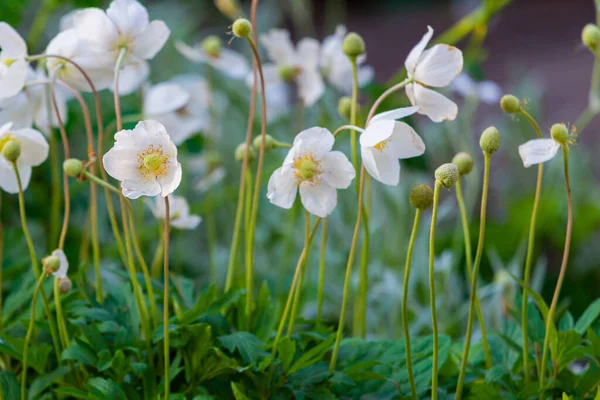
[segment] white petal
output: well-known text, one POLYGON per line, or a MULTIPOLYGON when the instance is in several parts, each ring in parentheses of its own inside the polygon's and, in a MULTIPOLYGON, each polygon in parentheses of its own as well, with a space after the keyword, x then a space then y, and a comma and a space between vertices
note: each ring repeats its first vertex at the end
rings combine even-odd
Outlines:
POLYGON ((421 58, 416 67, 414 77, 416 81, 432 87, 443 87, 449 85, 452 80, 458 76, 462 69, 463 65, 463 59, 462 52, 455 47, 443 44, 438 44, 423 52, 421 58))
POLYGON ((58 270, 53 273, 52 275, 57 278, 64 278, 68 275, 67 274, 69 267, 69 265, 68 260, 63 250, 57 249, 52 252, 52 256, 57 257, 60 261, 58 270))
POLYGON ((250 70, 250 66, 246 58, 241 54, 235 51, 228 49, 221 49, 219 57, 215 59, 211 59, 211 64, 213 65, 223 73, 235 79, 241 79, 247 76, 250 70))
POLYGON ((159 178, 158 181, 161 187, 161 196, 165 197, 174 192, 179 186, 181 182, 182 178, 182 169, 181 164, 175 160, 169 164, 166 175, 159 178))
POLYGON ((261 35, 260 40, 263 45, 266 49, 270 59, 280 66, 289 65, 296 65, 296 53, 288 31, 280 29, 271 29, 268 34, 261 35))
POLYGON ((502 90, 499 85, 494 82, 490 81, 483 81, 478 84, 479 97, 481 101, 487 104, 492 105, 496 104, 502 96, 502 90))
POLYGON ((19 158, 19 161, 31 166, 37 166, 44 162, 47 159, 49 150, 49 146, 44 136, 39 131, 29 128, 25 128, 16 130, 12 131, 12 133, 21 144, 21 154, 19 158))
POLYGON ((161 193, 161 187, 159 183, 155 180, 137 179, 139 180, 126 180, 122 182, 121 186, 123 195, 128 198, 132 199, 136 199, 142 196, 156 196, 161 193))
POLYGON ((465 73, 461 73, 452 83, 452 87, 451 88, 462 96, 465 97, 477 96, 478 94, 477 84, 469 75, 465 73))
POLYGON ((74 15, 81 10, 77 9, 74 9, 61 16, 59 22, 59 29, 60 31, 64 31, 73 28, 73 25, 74 15))
MULTIPOLYGON (((124 66, 119 75, 119 94, 123 96, 130 94, 137 90, 148 77, 150 72, 149 64, 144 61, 142 62, 131 63, 124 66)), ((113 91, 113 86, 110 86, 110 90, 113 91)))
POLYGON ((387 145, 394 154, 396 158, 401 159, 416 157, 422 155, 425 151, 425 145, 420 137, 410 125, 399 121, 394 124, 393 132, 387 145))
MULTIPOLYGON (((274 64, 267 64, 263 66, 263 76, 265 83, 265 90, 268 94, 268 91, 271 86, 280 85, 284 84, 284 83, 280 76, 278 67, 274 64)), ((247 82, 248 86, 252 86, 253 82, 253 74, 251 71, 247 76, 247 82)), ((260 83, 257 87, 258 90, 260 90, 260 83)))
POLYGON ((196 63, 207 62, 207 56, 202 47, 201 44, 197 44, 192 47, 180 41, 176 41, 175 48, 188 60, 196 63))
POLYGON ((315 39, 311 38, 303 38, 298 42, 297 47, 297 51, 298 61, 302 67, 308 69, 317 70, 319 66, 319 62, 320 46, 319 42, 315 39))
MULTIPOLYGON (((17 180, 13 167, 4 157, 0 157, 0 188, 10 194, 15 194, 19 192, 17 180)), ((17 166, 19 173, 23 190, 24 191, 26 190, 30 181, 32 169, 31 166, 26 165, 18 161, 17 166)))
POLYGON ((419 113, 426 115, 434 122, 441 122, 445 120, 455 120, 458 110, 457 105, 446 97, 435 91, 424 87, 418 84, 407 85, 407 95, 411 89, 413 90, 412 95, 408 95, 412 103, 419 106, 419 113))
POLYGON ((136 36, 131 46, 131 50, 134 56, 140 59, 147 60, 151 59, 162 49, 169 37, 170 31, 166 24, 162 21, 156 20, 150 23, 147 28, 136 36))
POLYGON ((413 48, 408 55, 405 61, 405 67, 407 70, 409 77, 412 77, 415 71, 416 66, 419 61, 424 50, 431 39, 434 31, 429 25, 428 27, 428 31, 417 44, 413 48))
POLYGON ((26 80, 28 63, 23 59, 18 59, 10 65, 0 77, 0 99, 12 97, 22 90, 26 80))
POLYGON ((404 107, 377 114, 371 118, 370 124, 378 120, 385 120, 383 119, 391 120, 395 120, 403 118, 412 115, 418 111, 419 107, 417 106, 413 106, 409 107, 404 107))
POLYGON ((195 215, 190 215, 184 218, 178 218, 171 221, 171 226, 178 229, 187 230, 191 230, 196 229, 203 219, 199 216, 195 215))
POLYGON ((86 44, 92 51, 101 52, 105 52, 113 50, 119 39, 119 33, 116 26, 103 10, 96 8, 86 8, 76 13, 73 18, 73 26, 77 33, 78 38, 86 44))
POLYGON ((184 88, 177 84, 166 82, 154 85, 149 89, 144 97, 143 113, 146 116, 158 115, 175 111, 185 106, 190 100, 190 94, 184 88))
POLYGON ((384 184, 394 186, 399 183, 400 173, 400 165, 398 160, 391 151, 380 151, 374 148, 361 146, 361 157, 366 170, 373 178, 384 184))
POLYGON ((0 124, 11 121, 14 128, 23 128, 31 126, 33 122, 32 105, 31 105, 27 96, 24 92, 20 92, 16 96, 6 99, 0 101, 0 124))
MULTIPOLYGON (((77 37, 77 33, 75 29, 69 29, 64 31, 59 32, 49 43, 46 49, 46 54, 54 54, 63 56, 69 58, 73 58, 73 56, 76 52, 79 42, 77 37)), ((62 60, 51 58, 48 60, 53 64, 64 63, 62 60)), ((52 69, 49 65, 50 71, 52 69)))
POLYGON ((25 42, 21 36, 10 25, 5 22, 0 22, 0 49, 2 50, 2 54, 3 58, 17 59, 24 58, 27 54, 27 47, 25 42))
POLYGON ((332 133, 325 128, 319 127, 313 127, 300 132, 295 138, 293 144, 293 150, 299 155, 306 153, 311 153, 315 156, 316 160, 319 160, 332 149, 335 139, 332 133))
POLYGON ((394 128, 395 124, 395 120, 385 119, 379 119, 369 124, 359 138, 359 142, 361 146, 368 147, 372 147, 383 141, 388 139, 392 135, 394 128))
POLYGON ((300 195, 302 203, 306 210, 319 217, 324 218, 331 214, 335 208, 337 203, 337 190, 324 181, 319 184, 314 185, 307 183, 302 184, 300 187, 300 195))
POLYGON ((352 164, 348 159, 345 154, 339 151, 333 151, 326 154, 321 161, 321 166, 323 170, 322 178, 332 187, 338 189, 344 189, 348 187, 356 176, 356 172, 352 164))
POLYGON ((297 83, 299 95, 306 107, 310 107, 316 103, 321 98, 325 91, 325 85, 320 72, 316 69, 303 69, 299 76, 297 78, 297 83))
POLYGON ((297 191, 297 187, 294 176, 294 172, 291 168, 281 167, 274 171, 269 180, 267 196, 271 203, 285 209, 290 209, 293 205, 297 191))
POLYGON ((124 147, 120 148, 115 146, 106 153, 103 158, 103 164, 106 171, 111 177, 120 181, 141 179, 141 175, 139 169, 140 164, 137 159, 137 153, 136 149, 129 147, 124 147))
POLYGON ((552 139, 533 139, 519 146, 518 151, 525 167, 545 162, 553 158, 557 153, 561 145, 552 139))
POLYGON ((142 33, 147 27, 149 23, 149 18, 148 13, 145 7, 135 0, 113 0, 110 4, 106 12, 107 15, 118 28, 121 35, 127 37, 134 37, 142 33))

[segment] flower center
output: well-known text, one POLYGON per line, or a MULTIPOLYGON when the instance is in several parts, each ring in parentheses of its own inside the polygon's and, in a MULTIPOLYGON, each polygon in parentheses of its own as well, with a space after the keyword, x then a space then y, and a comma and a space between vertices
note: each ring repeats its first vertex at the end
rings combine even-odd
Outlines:
POLYGON ((388 146, 388 143, 392 140, 390 139, 386 139, 376 144, 374 147, 375 148, 381 152, 388 146))
POLYGON ((300 68, 295 66, 289 65, 284 65, 280 67, 279 68, 278 72, 281 79, 286 82, 290 82, 294 80, 300 73, 301 72, 300 68))
POLYGON ((146 168, 151 171, 156 171, 161 168, 162 162, 161 157, 157 154, 150 154, 145 157, 144 158, 143 163, 146 168))
POLYGON ((318 183, 319 178, 322 172, 321 163, 315 159, 314 154, 310 153, 306 153, 295 159, 293 165, 295 177, 301 182, 318 183))
POLYGON ((16 142, 16 140, 12 135, 8 134, 7 134, 0 137, 0 153, 1 153, 5 145, 9 142, 15 140, 16 142))
POLYGON ((139 164, 138 169, 144 179, 154 179, 165 175, 168 165, 169 156, 163 153, 161 146, 150 145, 147 149, 139 153, 138 154, 138 162, 139 164))
POLYGON ((7 67, 9 67, 17 60, 9 58, 5 58, 3 61, 3 64, 7 67))
POLYGON ((177 211, 176 211, 172 214, 171 219, 171 220, 175 220, 180 218, 181 216, 179 212, 177 211))
POLYGON ((215 36, 208 36, 202 43, 202 47, 208 56, 217 59, 220 57, 221 49, 222 46, 220 37, 215 36))

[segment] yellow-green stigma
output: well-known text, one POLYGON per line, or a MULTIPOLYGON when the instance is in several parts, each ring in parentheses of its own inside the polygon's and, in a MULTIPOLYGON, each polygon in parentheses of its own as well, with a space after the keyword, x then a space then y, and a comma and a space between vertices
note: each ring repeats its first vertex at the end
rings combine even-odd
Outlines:
POLYGON ((7 58, 3 60, 3 64, 7 67, 9 67, 16 61, 15 59, 7 58))
POLYGON ((213 35, 206 38, 202 43, 202 47, 208 56, 215 58, 217 58, 220 56, 221 48, 221 39, 218 37, 213 35))
POLYGON ((293 165, 295 173, 296 178, 302 182, 315 182, 319 177, 322 172, 321 166, 320 162, 317 161, 312 153, 308 153, 303 155, 295 160, 293 165))
POLYGON ((281 79, 286 82, 290 82, 294 80, 294 78, 298 75, 300 71, 297 67, 290 65, 284 65, 280 67, 278 72, 281 79))
POLYGON ((162 164, 162 159, 159 155, 155 153, 156 154, 150 154, 144 157, 143 163, 145 167, 149 170, 154 172, 159 170, 161 168, 162 164))

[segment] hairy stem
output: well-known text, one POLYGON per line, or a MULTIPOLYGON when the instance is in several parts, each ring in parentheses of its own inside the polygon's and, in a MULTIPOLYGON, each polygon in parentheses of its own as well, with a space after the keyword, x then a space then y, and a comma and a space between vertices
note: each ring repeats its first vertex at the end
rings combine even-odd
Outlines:
POLYGON ((317 295, 317 312, 316 323, 318 327, 321 324, 323 307, 324 293, 325 270, 326 262, 326 256, 328 229, 328 219, 326 218, 323 223, 322 232, 322 237, 320 246, 319 273, 319 277, 317 295))
POLYGON ((435 292, 435 271, 434 267, 435 253, 435 231, 437 220, 439 197, 439 193, 442 186, 441 182, 436 180, 434 188, 433 206, 429 241, 429 269, 430 303, 432 323, 433 339, 432 373, 431 390, 431 396, 432 400, 437 400, 438 374, 438 364, 439 340, 435 292))
POLYGON ((163 308, 164 316, 163 314, 164 337, 164 369, 165 391, 165 399, 169 399, 170 389, 170 378, 169 374, 170 362, 169 326, 169 243, 170 221, 170 206, 168 196, 165 196, 165 216, 164 239, 164 256, 163 260, 164 270, 164 300, 163 308))

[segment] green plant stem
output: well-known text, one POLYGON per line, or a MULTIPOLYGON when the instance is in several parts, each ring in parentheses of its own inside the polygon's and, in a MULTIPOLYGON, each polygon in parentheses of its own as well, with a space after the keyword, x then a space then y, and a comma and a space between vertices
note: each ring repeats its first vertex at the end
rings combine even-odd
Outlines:
POLYGON ((33 49, 37 48, 40 40, 46 28, 48 20, 55 9, 60 3, 54 0, 43 0, 39 6, 32 23, 27 38, 28 48, 33 49))
MULTIPOLYGON (((535 248, 535 244, 536 224, 542 187, 543 177, 543 164, 538 164, 538 170, 535 193, 529 228, 528 243, 524 273, 524 284, 528 287, 533 264, 533 256, 535 248)), ((521 323, 523 339, 522 352, 524 380, 526 384, 530 382, 529 350, 528 319, 528 296, 529 294, 527 290, 523 290, 522 296, 521 323)), ((537 138, 542 138, 542 134, 539 126, 533 117, 524 110, 520 109, 520 113, 530 122, 536 132, 537 138)))
POLYGON ((412 356, 409 325, 408 316, 408 303, 409 281, 413 250, 420 222, 422 210, 417 208, 410 238, 406 259, 404 275, 403 286, 402 313, 402 321, 405 344, 406 360, 406 365, 411 392, 412 398, 414 400, 418 400, 412 362, 412 356))
POLYGON ((298 312, 301 294, 302 289, 305 277, 307 266, 307 261, 310 248, 309 249, 310 231, 310 214, 305 210, 305 240, 306 254, 301 269, 301 273, 299 282, 295 290, 294 298, 291 312, 290 319, 288 326, 287 336, 290 337, 293 332, 293 329, 298 312))
MULTIPOLYGON (((58 242, 60 225, 60 207, 62 200, 62 192, 60 189, 60 162, 57 147, 57 141, 53 129, 49 129, 49 136, 51 179, 52 184, 51 189, 51 194, 50 205, 51 209, 50 222, 49 247, 52 247, 58 242)), ((48 99, 50 102, 50 97, 48 92, 48 99)), ((48 117, 50 121, 51 116, 48 117)))
POLYGON ((164 337, 164 369, 165 391, 165 399, 169 399, 170 389, 170 378, 169 374, 170 362, 169 326, 169 247, 170 217, 170 206, 168 196, 165 196, 165 215, 164 238, 164 301, 163 308, 164 316, 163 314, 164 337))
POLYGON ((64 316, 62 310, 62 306, 60 297, 59 282, 60 281, 58 278, 54 278, 53 286, 53 290, 56 312, 58 325, 59 335, 62 342, 63 348, 67 349, 70 345, 67 328, 65 322, 64 316))
MULTIPOLYGON (((159 241, 159 244, 154 255, 151 267, 151 272, 152 278, 157 279, 159 279, 161 274, 160 267, 161 261, 163 257, 164 245, 164 239, 162 235, 159 241)), ((162 227, 161 230, 162 232, 162 227)))
MULTIPOLYGON (((350 113, 350 125, 356 125, 357 117, 358 95, 359 88, 358 81, 358 69, 357 64, 356 57, 349 57, 352 67, 352 79, 353 77, 352 88, 351 106, 350 113)), ((351 153, 352 163, 356 172, 359 168, 358 149, 357 134, 356 130, 351 130, 351 153)), ((357 190, 358 188, 358 180, 357 182, 357 190)))
MULTIPOLYGON (((275 339, 274 340, 272 350, 272 355, 275 356, 278 344, 284 329, 290 311, 295 290, 304 261, 308 253, 308 247, 305 245, 298 260, 290 289, 287 298, 286 304, 282 315, 279 324, 275 339)), ((321 218, 316 218, 308 240, 308 245, 310 245, 321 220, 321 218)))
POLYGON ((36 284, 32 299, 31 308, 31 314, 29 323, 23 347, 23 357, 22 361, 21 382, 21 400, 27 400, 26 391, 27 370, 28 366, 28 350, 31 339, 33 332, 35 320, 35 316, 37 296, 41 290, 43 294, 42 284, 44 280, 45 276, 45 271, 44 273, 40 274, 36 284))
MULTIPOLYGON (((217 284, 218 278, 217 251, 217 233, 215 217, 215 212, 205 214, 206 223, 207 241, 209 261, 209 282, 212 284, 217 284)), ((215 104, 214 87, 215 73, 214 69, 211 65, 207 64, 206 74, 208 84, 209 100, 210 100, 208 108, 209 113, 210 127, 212 131, 212 135, 207 135, 205 143, 205 149, 202 151, 211 152, 214 147, 214 138, 217 133, 217 112, 215 104)), ((206 202, 210 203, 214 202, 213 197, 214 192, 210 190, 206 192, 206 202)))
MULTIPOLYGON (((468 217, 462 193, 462 180, 460 176, 456 184, 456 195, 461 217, 461 222, 463 230, 465 251, 466 266, 469 282, 472 282, 473 277, 472 258, 471 239, 470 235, 468 217)), ((482 335, 482 343, 485 360, 486 369, 492 368, 492 359, 486 332, 485 323, 478 294, 475 295, 475 308, 482 335)))
POLYGON ((547 316, 545 334, 542 352, 542 356, 540 368, 539 385, 541 392, 540 399, 544 399, 545 372, 547 360, 551 327, 554 322, 554 315, 566 273, 569 255, 573 220, 573 210, 570 179, 569 174, 569 150, 567 146, 563 144, 564 166, 565 181, 568 204, 568 216, 564 250, 559 275, 550 307, 547 316))
POLYGON ((477 295, 477 284, 480 265, 483 251, 485 236, 486 215, 489 180, 490 160, 491 154, 484 152, 484 172, 482 192, 480 218, 480 226, 478 244, 473 269, 473 273, 471 279, 471 289, 467 329, 461 363, 455 398, 457 400, 461 399, 470 347, 475 306, 477 295))
POLYGON ((325 271, 326 261, 327 238, 328 234, 328 220, 326 217, 323 222, 322 233, 322 237, 320 247, 319 272, 319 276, 317 296, 317 310, 316 325, 320 326, 322 319, 324 292, 325 271))
POLYGON ((442 186, 441 182, 436 179, 434 190, 433 204, 429 243, 429 275, 430 297, 430 304, 432 321, 433 341, 432 372, 431 395, 432 400, 437 400, 438 374, 439 340, 435 292, 435 271, 434 267, 435 253, 435 231, 437 219, 439 198, 439 193, 442 186))
POLYGON ((127 47, 122 47, 119 52, 116 62, 114 76, 114 83, 113 87, 114 95, 114 102, 116 121, 117 131, 122 131, 122 117, 120 104, 119 85, 119 77, 120 71, 122 67, 123 62, 127 53, 127 47))

